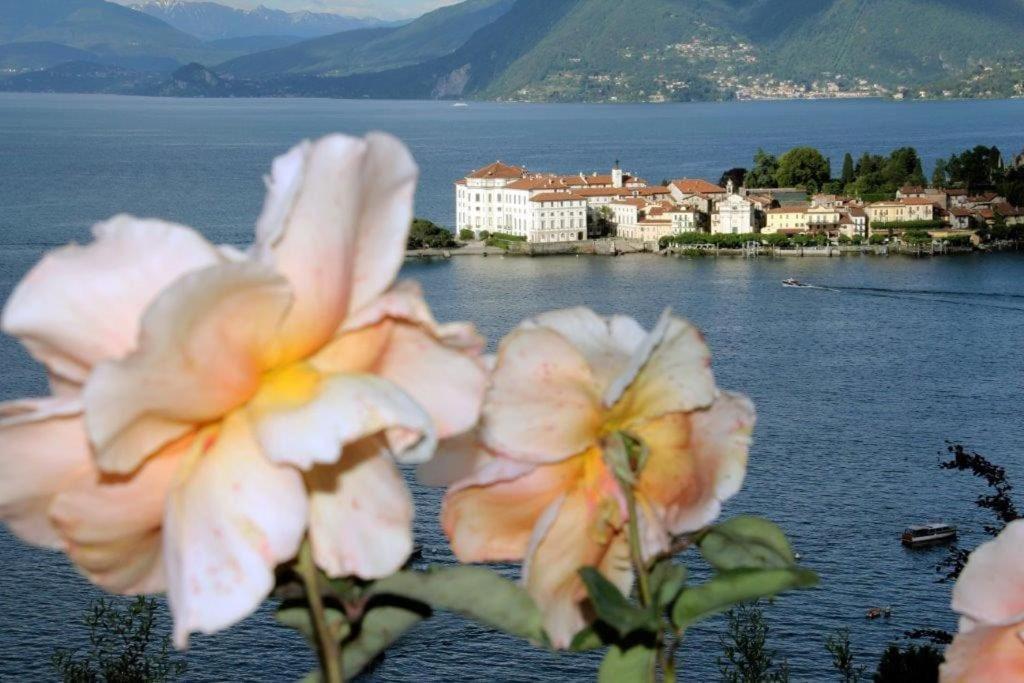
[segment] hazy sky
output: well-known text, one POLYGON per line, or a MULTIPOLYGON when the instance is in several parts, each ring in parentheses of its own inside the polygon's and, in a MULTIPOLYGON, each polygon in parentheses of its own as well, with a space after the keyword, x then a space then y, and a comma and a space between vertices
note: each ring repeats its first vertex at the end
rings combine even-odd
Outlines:
MULTIPOLYGON (((287 10, 306 10, 332 12, 358 16, 372 16, 390 19, 414 17, 441 6, 453 4, 461 0, 212 0, 217 3, 243 8, 251 8, 262 4, 271 8, 287 10)), ((123 4, 132 4, 139 0, 114 0, 123 4)))

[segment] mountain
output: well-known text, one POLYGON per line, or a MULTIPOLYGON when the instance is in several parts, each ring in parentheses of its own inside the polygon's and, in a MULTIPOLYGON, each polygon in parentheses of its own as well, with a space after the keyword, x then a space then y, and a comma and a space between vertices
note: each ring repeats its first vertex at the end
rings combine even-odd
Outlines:
POLYGON ((157 18, 182 31, 208 41, 255 36, 293 36, 303 38, 312 38, 362 28, 376 27, 387 23, 380 20, 371 18, 359 18, 330 13, 302 12, 288 12, 260 6, 254 9, 238 9, 212 2, 177 0, 149 0, 131 5, 134 9, 157 18))
POLYGON ((168 71, 185 62, 224 59, 227 52, 210 47, 199 39, 176 29, 156 18, 117 4, 100 0, 0 0, 0 43, 53 43, 90 52, 100 62, 139 70, 168 71))
POLYGON ((794 78, 814 78, 823 73, 850 74, 884 83, 914 85, 945 77, 965 69, 980 60, 991 60, 1010 55, 1021 55, 1024 48, 1024 0, 986 0, 982 2, 963 3, 958 0, 834 0, 815 12, 808 12, 803 18, 767 41, 775 69, 794 78))
POLYGON ((307 41, 288 47, 238 58, 217 66, 217 72, 237 77, 263 79, 292 74, 315 74, 334 76, 380 71, 420 63, 451 53, 463 45, 474 33, 497 20, 511 8, 516 0, 466 0, 461 3, 432 11, 401 27, 365 29, 350 31, 307 41))
MULTIPOLYGON (((555 101, 653 101, 760 97, 827 96, 841 91, 878 95, 943 79, 996 60, 1024 56, 1024 0, 992 0, 967 5, 953 0, 630 0, 519 0, 511 10, 473 35, 457 51, 414 66, 348 76, 340 80, 322 79, 314 85, 329 95, 355 97, 461 97, 555 101)), ((259 54, 243 59, 256 63, 259 54)), ((337 75, 323 70, 321 76, 337 75)))
POLYGON ((50 68, 59 64, 75 61, 91 61, 95 59, 94 55, 87 51, 51 42, 26 42, 0 45, 0 72, 5 71, 37 70, 50 68))
MULTIPOLYGON (((204 43, 138 11, 132 20, 113 14, 103 0, 38 0, 38 6, 19 0, 0 0, 0 40, 21 40, 52 45, 8 48, 11 60, 33 60, 39 69, 59 59, 52 42, 93 53, 101 61, 144 71, 144 64, 125 60, 165 59, 164 75, 190 61, 200 63, 167 82, 166 74, 153 94, 415 98, 459 98, 542 101, 664 101, 851 96, 890 96, 901 91, 913 96, 996 96, 1024 94, 1024 0, 987 0, 970 4, 957 0, 551 0, 469 0, 436 10, 405 25, 355 29, 290 44, 286 35, 266 34, 204 43), (103 7, 107 20, 120 22, 119 42, 85 20, 103 7), (269 46, 273 48, 227 60, 215 58, 229 49, 239 53, 269 46), (54 5, 90 8, 52 19, 54 5), (77 42, 62 40, 68 21, 75 25, 77 42), (22 10, 16 22, 5 20, 15 4, 22 10), (51 5, 49 12, 35 11, 40 5, 51 5), (105 56, 114 49, 118 62, 105 56), (158 24, 140 24, 139 16, 158 24)), ((133 92, 153 86, 128 73, 124 76, 133 92)), ((84 83, 97 83, 114 73, 83 74, 84 83)), ((57 73, 53 80, 67 86, 75 70, 57 73)), ((16 81, 22 87, 49 81, 39 76, 16 81)), ((164 8, 184 5, 176 0, 160 0, 164 8)))

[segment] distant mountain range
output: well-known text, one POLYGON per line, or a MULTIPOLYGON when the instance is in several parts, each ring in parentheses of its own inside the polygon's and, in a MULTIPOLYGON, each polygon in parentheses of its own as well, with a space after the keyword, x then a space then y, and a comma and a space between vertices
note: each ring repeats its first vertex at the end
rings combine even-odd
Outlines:
POLYGON ((214 40, 261 36, 292 36, 302 38, 311 38, 363 28, 369 28, 395 24, 372 18, 359 18, 330 13, 300 12, 287 12, 262 6, 248 10, 234 8, 212 2, 195 2, 183 0, 150 0, 131 4, 132 8, 157 18, 178 29, 204 40, 214 40))
POLYGON ((20 71, 0 81, 0 90, 99 88, 107 92, 216 96, 303 96, 401 98, 450 98, 549 101, 676 101, 739 98, 851 96, 1024 96, 1024 0, 988 0, 968 4, 957 0, 489 0, 469 0, 433 11, 405 25, 356 26, 351 19, 311 13, 290 14, 263 9, 245 12, 210 3, 154 0, 134 10, 98 0, 0 0, 0 42, 17 43, 0 46, 0 70, 20 71), (326 30, 327 25, 349 29, 300 41, 296 30, 326 30), (87 68, 88 64, 119 67, 126 72, 87 68))

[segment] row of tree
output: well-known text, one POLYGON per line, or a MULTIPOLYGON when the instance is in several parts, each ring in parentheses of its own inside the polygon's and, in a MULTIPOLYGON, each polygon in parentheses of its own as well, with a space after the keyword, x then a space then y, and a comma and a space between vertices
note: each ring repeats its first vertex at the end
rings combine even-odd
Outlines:
MULTIPOLYGON (((888 156, 864 152, 856 161, 850 152, 845 154, 840 175, 834 178, 830 160, 817 149, 805 146, 791 149, 779 157, 760 148, 755 155, 752 168, 733 168, 725 172, 719 181, 723 187, 730 179, 735 185, 759 188, 799 187, 811 192, 822 192, 872 198, 877 195, 892 195, 901 187, 909 185, 923 187, 928 185, 920 155, 914 147, 901 147, 890 152, 888 156)), ((936 188, 964 188, 972 195, 993 190, 1017 205, 1024 205, 1024 167, 1006 167, 998 147, 977 146, 936 162, 931 185, 936 188)))

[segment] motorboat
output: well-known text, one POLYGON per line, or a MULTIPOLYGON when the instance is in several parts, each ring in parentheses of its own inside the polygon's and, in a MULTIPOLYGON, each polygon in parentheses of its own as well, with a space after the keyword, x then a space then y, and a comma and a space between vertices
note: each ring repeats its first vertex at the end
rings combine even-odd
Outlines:
POLYGON ((810 285, 803 283, 796 279, 792 278, 789 278, 782 281, 783 287, 810 287, 810 285))
POLYGON ((929 524, 909 527, 901 534, 901 541, 904 546, 911 547, 924 547, 949 542, 956 538, 958 532, 954 526, 942 523, 929 524))
POLYGON ((865 618, 872 620, 882 618, 889 618, 892 614, 892 607, 874 607, 867 610, 865 614, 865 618))

